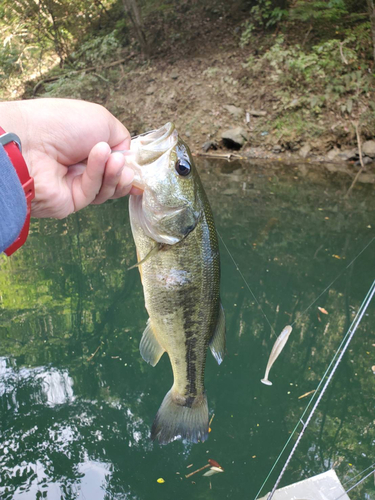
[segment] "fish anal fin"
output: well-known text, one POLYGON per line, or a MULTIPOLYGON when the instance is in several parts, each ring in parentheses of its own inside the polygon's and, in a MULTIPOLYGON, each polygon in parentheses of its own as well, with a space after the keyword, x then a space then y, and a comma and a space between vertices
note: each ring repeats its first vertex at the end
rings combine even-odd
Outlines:
POLYGON ((153 331, 152 326, 150 318, 147 323, 146 329, 144 330, 140 344, 140 352, 142 357, 145 361, 153 366, 155 366, 158 362, 165 351, 165 350, 160 344, 155 335, 153 331))
POLYGON ((217 322, 216 327, 209 344, 212 353, 218 364, 220 365, 223 360, 225 354, 226 336, 226 330, 224 310, 222 304, 220 303, 219 313, 217 322))

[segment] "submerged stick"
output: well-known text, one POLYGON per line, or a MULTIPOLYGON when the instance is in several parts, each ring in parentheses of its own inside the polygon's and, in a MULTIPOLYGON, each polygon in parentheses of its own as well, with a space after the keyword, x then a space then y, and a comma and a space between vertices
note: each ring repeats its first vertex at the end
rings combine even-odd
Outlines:
POLYGON ((88 358, 87 357, 87 362, 91 361, 97 353, 102 346, 103 344, 103 342, 101 342, 101 343, 96 349, 92 355, 88 358))
POLYGON ((305 393, 302 395, 298 397, 298 399, 302 399, 314 393, 315 393, 316 389, 310 391, 306 393, 305 393))
POLYGON ((200 472, 205 469, 211 467, 211 465, 209 463, 204 466, 198 469, 187 475, 185 475, 185 478, 188 478, 197 473, 200 472))

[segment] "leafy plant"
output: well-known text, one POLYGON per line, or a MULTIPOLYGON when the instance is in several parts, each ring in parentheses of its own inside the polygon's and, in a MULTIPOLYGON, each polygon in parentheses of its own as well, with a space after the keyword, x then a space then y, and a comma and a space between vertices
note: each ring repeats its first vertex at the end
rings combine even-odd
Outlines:
POLYGON ((254 31, 258 28, 267 29, 274 27, 287 18, 289 14, 288 10, 277 5, 275 6, 274 0, 259 0, 256 5, 253 6, 250 11, 250 19, 243 24, 244 29, 240 38, 240 47, 242 48, 250 42, 254 31))
POLYGON ((313 22, 319 20, 336 21, 344 15, 348 13, 346 5, 344 0, 331 0, 327 1, 321 0, 314 0, 310 1, 302 0, 298 0, 293 9, 291 10, 290 15, 291 19, 306 22, 313 22))
POLYGON ((71 58, 74 60, 80 60, 90 64, 95 65, 103 64, 107 63, 109 59, 113 59, 116 54, 121 48, 121 44, 117 36, 117 29, 108 34, 101 36, 91 37, 80 46, 76 51, 71 54, 71 58))

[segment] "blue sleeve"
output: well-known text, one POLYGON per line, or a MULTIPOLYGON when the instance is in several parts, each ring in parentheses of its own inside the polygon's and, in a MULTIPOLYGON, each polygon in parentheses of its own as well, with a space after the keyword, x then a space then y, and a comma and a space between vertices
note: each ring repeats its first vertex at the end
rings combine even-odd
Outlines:
POLYGON ((27 208, 25 195, 21 183, 11 162, 2 145, 0 145, 0 253, 2 252, 16 240, 20 233, 26 218, 27 208))

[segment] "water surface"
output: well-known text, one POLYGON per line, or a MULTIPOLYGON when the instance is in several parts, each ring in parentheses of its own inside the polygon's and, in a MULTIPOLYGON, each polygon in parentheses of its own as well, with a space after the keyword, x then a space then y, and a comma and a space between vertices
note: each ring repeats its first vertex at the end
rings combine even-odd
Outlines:
MULTIPOLYGON (((149 442, 150 425, 163 398, 173 381, 168 356, 164 356, 155 368, 144 363, 137 348, 147 319, 138 270, 126 271, 136 260, 129 224, 126 199, 91 207, 62 221, 34 220, 28 244, 10 259, 0 258, 0 498, 5 499, 140 499, 253 499, 309 400, 300 396, 315 389, 375 277, 374 243, 360 253, 375 235, 373 185, 358 184, 349 199, 343 198, 352 180, 347 176, 318 167, 202 162, 198 162, 219 231, 254 294, 255 300, 222 246, 222 298, 227 320, 227 356, 219 368, 209 352, 205 379, 210 411, 214 416, 208 441, 194 446, 178 441, 163 447, 149 442), (270 372, 271 388, 260 383, 274 341, 285 325, 296 322, 287 345, 270 372), (226 471, 209 479, 198 474, 186 480, 184 475, 206 464, 209 457, 218 461, 226 471), (318 306, 329 313, 319 313, 318 306)), ((346 489, 356 482, 350 479, 375 462, 374 398, 375 378, 371 368, 375 363, 375 304, 371 304, 281 483, 286 485, 334 467, 346 489)), ((370 478, 350 493, 352 499, 375 499, 374 481, 370 478)), ((270 491, 286 457, 276 467, 261 494, 270 491)))

